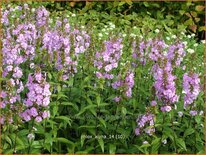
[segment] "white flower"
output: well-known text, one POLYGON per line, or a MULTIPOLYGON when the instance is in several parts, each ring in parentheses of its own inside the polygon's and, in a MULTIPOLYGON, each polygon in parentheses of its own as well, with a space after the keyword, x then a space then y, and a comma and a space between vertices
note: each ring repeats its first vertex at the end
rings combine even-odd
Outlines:
POLYGON ((126 37, 126 34, 121 35, 124 37, 126 37))
POLYGON ((143 144, 148 144, 148 141, 144 141, 143 144))
POLYGON ((185 41, 182 43, 186 46, 187 46, 187 42, 185 41))
POLYGON ((202 43, 205 44, 205 40, 201 40, 202 43))
POLYGON ((110 24, 110 28, 114 29, 115 27, 115 25, 114 24, 110 24))
POLYGON ((199 113, 199 115, 203 115, 204 111, 202 109, 199 113))
POLYGON ((36 131, 37 131, 37 128, 33 127, 33 130, 36 131))
POLYGON ((194 33, 190 35, 193 37, 196 35, 194 33))
POLYGON ((179 111, 178 114, 179 117, 182 117, 183 116, 183 112, 179 111))
POLYGON ((134 25, 133 29, 137 29, 136 25, 135 27, 134 25))
POLYGON ((74 17, 77 15, 75 14, 70 15, 73 17, 74 17))
POLYGON ((31 11, 34 12, 35 12, 35 8, 32 8, 31 11))
POLYGON ((52 19, 49 19, 49 22, 50 24, 54 22, 53 21, 52 19))
POLYGON ((99 33, 98 35, 99 37, 103 37, 102 33, 99 33))
POLYGON ((174 108, 176 111, 177 107, 176 104, 174 104, 174 108))
POLYGON ((166 41, 167 39, 169 42, 170 38, 171 37, 166 37, 166 41))
POLYGON ((120 63, 120 65, 124 66, 126 64, 124 63, 120 63))
POLYGON ((195 51, 194 50, 189 48, 187 51, 189 52, 187 53, 193 54, 195 51))
POLYGON ((172 38, 175 39, 177 38, 176 35, 172 35, 172 38))
POLYGON ((130 35, 131 37, 135 37, 137 36, 133 33, 131 33, 130 35))
POLYGON ((160 32, 158 28, 157 30, 156 28, 155 33, 159 33, 160 32))
POLYGON ((35 63, 31 63, 30 66, 31 69, 33 69, 35 65, 33 64, 35 63))
POLYGON ((34 139, 34 135, 35 134, 32 133, 28 134, 27 138, 30 139, 28 140, 34 139))
POLYGON ((199 45, 196 43, 195 42, 194 47, 197 47, 199 45))
POLYGON ((161 142, 164 144, 167 144, 167 139, 165 139, 161 142))
POLYGON ((187 35, 187 36, 190 40, 191 36, 191 35, 187 35))
POLYGON ((82 25, 81 28, 84 29, 86 27, 82 25))
POLYGON ((167 55, 167 51, 163 51, 163 55, 166 56, 167 55))

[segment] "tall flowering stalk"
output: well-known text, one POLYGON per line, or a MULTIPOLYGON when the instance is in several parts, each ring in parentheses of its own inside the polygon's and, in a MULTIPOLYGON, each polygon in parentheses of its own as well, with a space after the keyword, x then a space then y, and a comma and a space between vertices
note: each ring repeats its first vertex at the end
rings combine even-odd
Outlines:
POLYGON ((134 86, 134 73, 130 70, 126 71, 126 73, 125 78, 123 75, 119 74, 118 76, 118 80, 113 82, 112 85, 113 89, 118 90, 122 93, 120 95, 122 96, 116 96, 114 99, 115 102, 119 102, 123 97, 131 98, 132 96, 132 89, 134 86))
POLYGON ((146 66, 147 59, 149 52, 148 47, 150 47, 152 42, 152 40, 147 41, 139 40, 141 41, 133 40, 132 43, 132 57, 134 61, 133 65, 134 63, 134 67, 135 66, 139 63, 144 66, 145 64, 146 66), (137 64, 135 63, 138 62, 137 64))
POLYGON ((154 114, 152 114, 149 112, 146 113, 146 114, 139 116, 137 120, 136 119, 137 124, 137 128, 135 130, 135 134, 138 136, 144 133, 148 134, 150 136, 155 132, 154 123, 154 114))
POLYGON ((104 43, 104 47, 105 49, 99 52, 96 52, 95 56, 94 65, 97 69, 96 75, 98 78, 109 79, 113 79, 114 75, 112 73, 113 69, 117 68, 118 66, 119 61, 121 57, 123 45, 121 44, 122 40, 123 39, 119 39, 112 41, 114 40, 106 41, 104 43))
POLYGON ((184 97, 184 109, 189 108, 187 107, 191 107, 193 109, 190 112, 191 115, 196 115, 197 113, 198 112, 194 110, 194 109, 196 105, 194 102, 197 98, 200 92, 200 80, 198 74, 194 73, 184 73, 183 78, 183 93, 185 94, 184 97))
POLYGON ((161 108, 162 111, 167 111, 167 112, 171 110, 171 104, 173 104, 178 101, 179 97, 176 93, 176 88, 175 83, 176 75, 175 77, 172 73, 172 67, 170 62, 165 61, 165 63, 164 68, 162 68, 157 64, 156 63, 153 67, 153 75, 155 80, 154 85, 154 89, 155 87, 157 97, 163 104, 163 106, 161 108))
POLYGON ((176 77, 173 73, 173 68, 175 67, 179 67, 182 60, 185 55, 185 51, 183 49, 183 44, 178 42, 175 44, 168 46, 164 41, 160 40, 154 40, 154 41, 151 46, 151 51, 149 55, 150 59, 154 61, 155 62, 152 68, 153 76, 155 80, 154 85, 154 89, 155 87, 157 97, 163 104, 162 108, 161 106, 161 111, 165 111, 169 112, 172 108, 172 104, 178 102, 179 98, 179 97, 176 93, 176 86, 175 81, 176 77))
POLYGON ((24 121, 29 121, 33 118, 34 118, 36 122, 41 122, 43 118, 44 119, 47 118, 50 116, 50 112, 48 110, 48 105, 49 107, 51 93, 49 89, 50 87, 49 83, 46 82, 46 78, 42 74, 41 72, 38 72, 33 75, 29 74, 28 79, 26 86, 28 88, 29 92, 27 93, 27 97, 24 101, 25 107, 26 105, 26 110, 20 114, 24 121))
POLYGON ((71 31, 69 23, 66 22, 66 19, 65 22, 67 23, 62 23, 61 21, 57 21, 58 25, 63 27, 63 30, 55 28, 53 30, 52 28, 48 31, 44 33, 43 40, 43 45, 42 49, 44 49, 48 51, 48 53, 50 61, 55 63, 55 67, 58 71, 63 70, 63 74, 62 79, 66 80, 72 75, 77 72, 77 70, 78 58, 81 53, 84 53, 89 46, 90 44, 90 37, 85 31, 81 31, 77 29, 75 29, 71 31))

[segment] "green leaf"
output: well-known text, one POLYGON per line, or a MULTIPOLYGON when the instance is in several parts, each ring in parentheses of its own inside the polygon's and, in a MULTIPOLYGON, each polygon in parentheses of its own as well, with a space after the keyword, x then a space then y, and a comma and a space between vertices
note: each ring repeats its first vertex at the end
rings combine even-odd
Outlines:
POLYGON ((51 81, 52 77, 52 76, 50 72, 48 72, 48 77, 51 81))
POLYGON ((85 139, 85 133, 81 134, 81 147, 83 147, 85 139))
POLYGON ((66 123, 68 123, 71 127, 71 119, 67 116, 68 117, 64 116, 58 116, 54 118, 59 119, 66 121, 66 123))
POLYGON ((115 154, 116 149, 116 145, 113 144, 109 144, 109 153, 111 154, 115 154))
POLYGON ((103 119, 98 117, 98 120, 102 123, 105 128, 106 128, 106 123, 103 119))
POLYGON ((32 144, 32 148, 39 149, 43 148, 42 147, 41 143, 38 141, 33 141, 32 144))
POLYGON ((57 142, 59 141, 60 142, 72 145, 73 145, 75 144, 71 141, 65 138, 61 137, 57 138, 54 138, 54 141, 57 142))
POLYGON ((61 90, 61 86, 59 84, 57 87, 57 91, 60 92, 61 90))
POLYGON ((82 114, 88 109, 93 108, 98 106, 96 105, 89 105, 87 106, 80 110, 81 111, 77 114, 75 115, 78 116, 82 114))
MULTIPOLYGON (((4 140, 6 140, 10 145, 11 146, 12 146, 12 142, 11 138, 10 138, 6 135, 4 140)), ((4 137, 3 135, 2 138, 4 137)))
POLYGON ((201 122, 201 116, 200 115, 196 115, 195 118, 195 122, 196 120, 197 124, 200 124, 201 122))
POLYGON ((179 12, 182 16, 185 12, 185 10, 180 10, 179 12))
POLYGON ((184 138, 189 135, 193 134, 195 131, 194 129, 190 128, 189 128, 185 130, 184 134, 184 138))
POLYGON ((145 7, 149 7, 149 3, 147 2, 143 2, 143 3, 145 7))
POLYGON ((69 102, 62 102, 61 105, 70 106, 72 106, 74 109, 78 111, 79 109, 77 105, 73 103, 69 102))
POLYGON ((101 148, 103 153, 104 153, 104 142, 102 138, 98 138, 98 142, 101 148))
POLYGON ((61 99, 65 99, 63 98, 68 99, 68 97, 61 92, 60 91, 57 95, 57 100, 61 99))
POLYGON ((92 126, 85 125, 77 127, 80 129, 81 128, 85 128, 92 129, 96 128, 96 126, 92 126))
POLYGON ((199 12, 204 10, 205 6, 201 5, 197 5, 195 8, 195 10, 199 12))
POLYGON ((30 154, 38 154, 42 151, 40 149, 36 149, 32 148, 30 154))
POLYGON ((23 150, 29 147, 29 145, 17 145, 16 148, 16 150, 23 150))
POLYGON ((101 102, 101 99, 99 94, 97 97, 97 105, 99 106, 101 102))
POLYGON ((3 154, 12 154, 14 149, 6 149, 8 150, 3 150, 3 154))
POLYGON ((25 142, 24 142, 18 137, 16 137, 16 144, 20 146, 25 146, 26 145, 25 142))
POLYGON ((183 139, 181 138, 177 138, 176 141, 177 144, 180 148, 185 150, 186 151, 187 151, 185 143, 183 139))
POLYGON ((56 116, 58 112, 58 106, 56 104, 53 108, 52 113, 53 111, 53 116, 56 116))
POLYGON ((127 109, 124 107, 122 107, 122 114, 125 116, 127 113, 127 109))
POLYGON ((161 138, 157 138, 152 142, 151 147, 152 145, 151 150, 151 154, 155 154, 158 153, 158 149, 159 149, 161 142, 161 138))
POLYGON ((20 137, 21 137, 25 136, 29 134, 29 130, 25 129, 24 129, 20 131, 16 134, 20 137))

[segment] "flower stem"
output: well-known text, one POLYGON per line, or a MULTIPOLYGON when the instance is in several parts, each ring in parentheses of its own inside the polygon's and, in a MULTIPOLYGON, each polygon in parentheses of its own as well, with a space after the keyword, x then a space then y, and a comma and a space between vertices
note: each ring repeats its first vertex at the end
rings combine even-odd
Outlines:
POLYGON ((177 152, 176 145, 176 137, 174 127, 174 110, 172 110, 172 114, 171 119, 172 127, 174 138, 174 144, 175 154, 177 152))

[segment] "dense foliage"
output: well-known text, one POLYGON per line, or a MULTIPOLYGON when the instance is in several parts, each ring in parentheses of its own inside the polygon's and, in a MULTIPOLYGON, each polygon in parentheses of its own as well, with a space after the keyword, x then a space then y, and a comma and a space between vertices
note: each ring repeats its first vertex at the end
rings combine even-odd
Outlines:
MULTIPOLYGON (((130 26, 137 24, 137 19, 139 19, 138 22, 142 24, 142 19, 146 16, 150 16, 148 17, 156 19, 159 21, 165 21, 162 23, 168 23, 170 28, 177 28, 181 25, 190 32, 196 33, 196 38, 203 41, 204 37, 205 26, 204 21, 205 9, 204 2, 198 1, 194 2, 190 1, 182 2, 175 2, 175 3, 167 1, 155 2, 132 2, 131 0, 127 0, 123 2, 113 1, 115 2, 87 2, 89 1, 83 2, 49 2, 41 3, 52 12, 55 11, 57 12, 62 11, 69 10, 74 13, 83 14, 87 13, 90 15, 83 18, 90 20, 95 19, 95 17, 99 17, 95 20, 101 20, 106 18, 100 14, 109 14, 113 16, 107 17, 112 21, 115 14, 126 20, 121 21, 126 23, 123 23, 130 26)), ((32 5, 40 5, 33 1, 32 5)))
MULTIPOLYGON (((49 7, 56 3, 34 3, 33 5, 23 4, 7 4, 3 7, 1 20, 3 31, 2 50, 3 66, 0 95, 1 99, 1 117, 2 145, 3 153, 137 153, 204 153, 204 106, 203 77, 204 65, 203 61, 204 45, 201 41, 197 42, 194 32, 190 34, 185 29, 185 25, 174 23, 173 17, 164 19, 136 13, 134 6, 124 14, 118 13, 98 13, 99 10, 86 10, 87 13, 75 13, 67 10, 59 11, 49 11, 44 7, 49 7)), ((125 5, 131 6, 136 4, 129 3, 117 3, 118 8, 125 5)), ((147 7, 153 4, 141 3, 147 7)), ((96 2, 91 5, 102 5, 96 2)), ((152 3, 161 5, 164 3, 152 3)))

